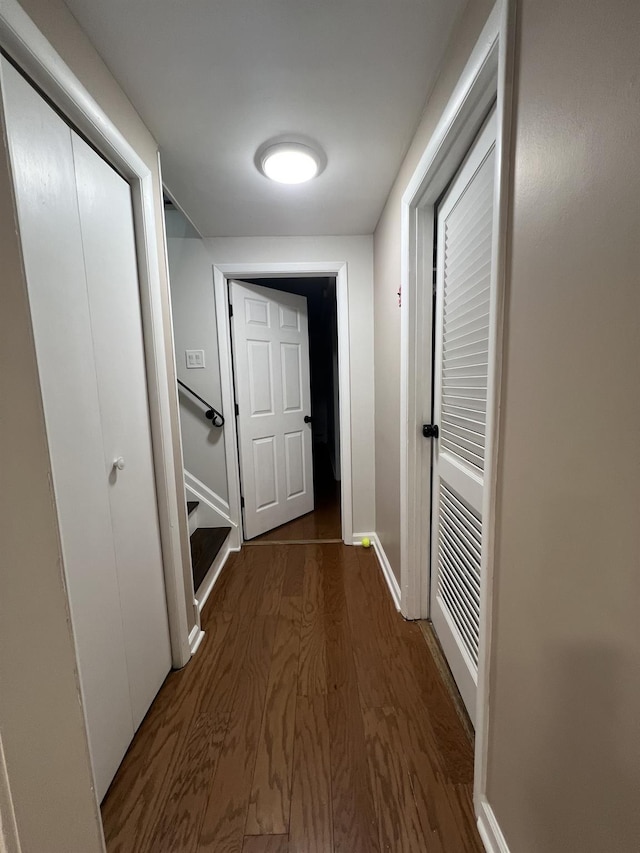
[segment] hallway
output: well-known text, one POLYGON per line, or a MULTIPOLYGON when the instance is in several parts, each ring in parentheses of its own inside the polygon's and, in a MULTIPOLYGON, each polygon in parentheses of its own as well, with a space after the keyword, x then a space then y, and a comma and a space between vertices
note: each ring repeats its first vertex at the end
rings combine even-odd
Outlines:
POLYGON ((204 612, 205 641, 187 668, 170 674, 136 736, 102 806, 108 853, 330 853, 419 853, 476 853, 483 849, 475 827, 472 805, 473 752, 417 624, 405 622, 393 608, 373 552, 342 545, 247 546, 230 558, 204 612))

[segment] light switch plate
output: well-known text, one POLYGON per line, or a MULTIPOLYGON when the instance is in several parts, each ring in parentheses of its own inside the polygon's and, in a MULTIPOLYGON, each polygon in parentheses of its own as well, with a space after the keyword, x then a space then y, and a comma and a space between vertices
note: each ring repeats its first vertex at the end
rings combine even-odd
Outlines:
POLYGON ((186 362, 186 366, 188 369, 197 368, 204 368, 205 366, 204 350, 185 350, 186 362))

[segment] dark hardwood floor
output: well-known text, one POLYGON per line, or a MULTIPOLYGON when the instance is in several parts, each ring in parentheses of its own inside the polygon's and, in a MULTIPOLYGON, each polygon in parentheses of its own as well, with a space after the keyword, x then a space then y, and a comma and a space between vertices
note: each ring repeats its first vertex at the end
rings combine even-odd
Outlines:
POLYGON ((394 609, 372 551, 336 544, 247 547, 230 558, 204 610, 205 638, 196 656, 184 670, 170 674, 141 727, 102 805, 108 853, 423 853, 479 853, 482 849, 472 810, 472 747, 417 624, 405 622, 394 609))

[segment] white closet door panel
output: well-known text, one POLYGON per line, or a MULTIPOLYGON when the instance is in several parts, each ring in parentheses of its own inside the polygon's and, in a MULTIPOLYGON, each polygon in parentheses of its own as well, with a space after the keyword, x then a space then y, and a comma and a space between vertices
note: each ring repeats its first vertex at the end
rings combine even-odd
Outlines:
POLYGON ((490 283, 493 260, 493 192, 495 177, 495 110, 484 126, 442 202, 437 215, 437 277, 434 388, 434 419, 441 430, 434 449, 432 512, 432 553, 431 614, 433 623, 472 721, 475 715, 480 626, 480 579, 485 450, 488 438, 486 410, 489 367, 489 332, 492 308, 490 283))
POLYGON ((244 517, 244 535, 249 539, 313 510, 312 434, 310 425, 304 423, 304 416, 310 413, 310 380, 307 305, 305 297, 240 282, 230 282, 233 311, 233 338, 236 391, 239 408, 238 427, 243 494, 245 500, 244 517))
POLYGON ((6 60, 2 59, 3 95, 17 206, 53 475, 70 605, 91 754, 98 795, 102 798, 134 733, 109 508, 103 460, 103 440, 95 377, 95 368, 76 194, 70 129, 6 60))
POLYGON ((170 669, 170 649, 148 407, 142 327, 130 187, 95 151, 74 133, 73 141, 78 199, 104 443, 104 477, 108 486, 134 723, 138 727, 170 669), (121 471, 112 464, 119 457, 125 461, 121 471))

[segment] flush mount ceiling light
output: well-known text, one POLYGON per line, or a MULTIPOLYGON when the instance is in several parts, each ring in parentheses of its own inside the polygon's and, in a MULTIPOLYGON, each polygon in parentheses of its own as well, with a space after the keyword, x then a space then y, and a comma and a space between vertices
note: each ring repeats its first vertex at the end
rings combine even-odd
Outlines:
POLYGON ((306 182, 317 176, 325 166, 325 159, 321 152, 306 144, 290 141, 265 143, 257 153, 256 158, 256 164, 259 170, 268 178, 279 183, 290 184, 298 184, 306 182))

